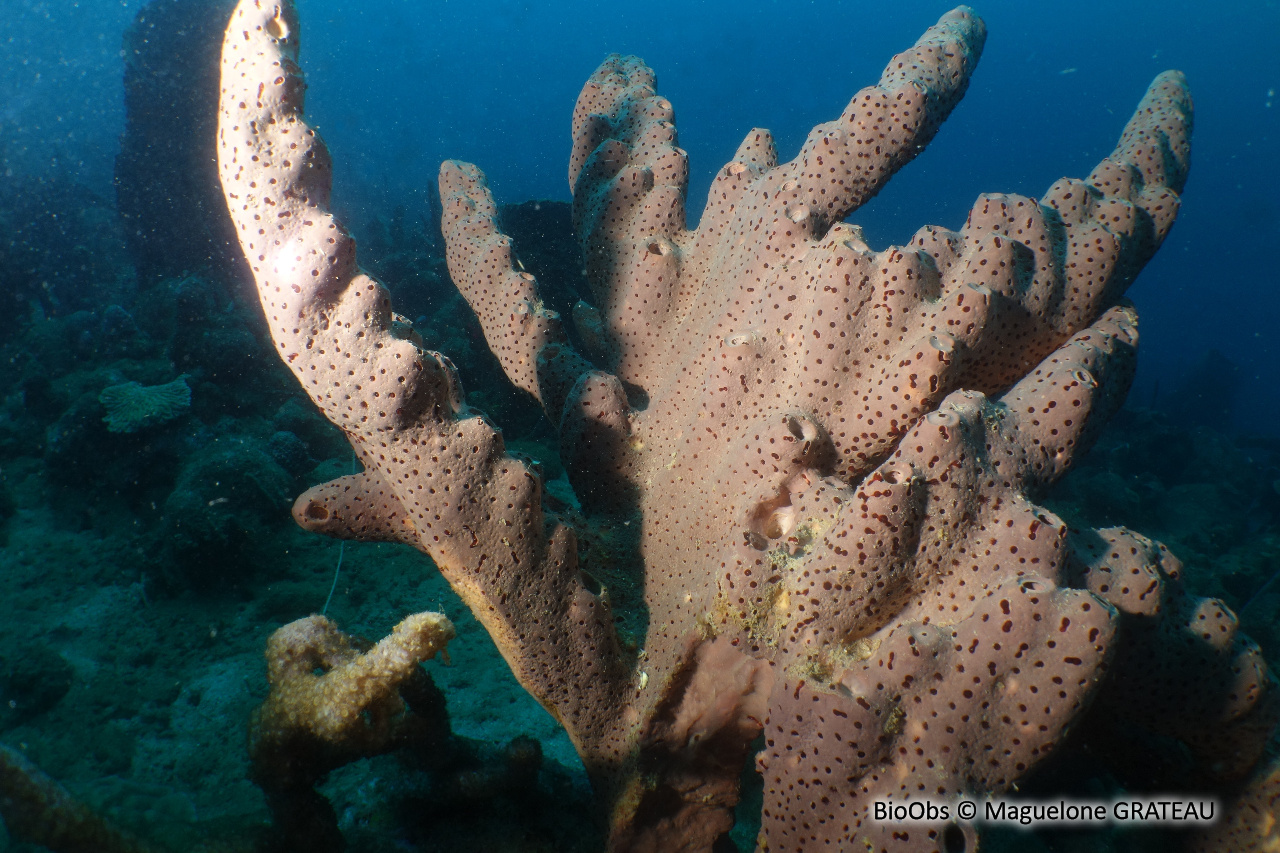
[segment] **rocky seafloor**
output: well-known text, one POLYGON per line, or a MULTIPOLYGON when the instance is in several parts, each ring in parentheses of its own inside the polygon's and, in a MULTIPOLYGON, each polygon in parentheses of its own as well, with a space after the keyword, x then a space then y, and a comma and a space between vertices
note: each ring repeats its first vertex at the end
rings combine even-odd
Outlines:
MULTIPOLYGON (((563 731, 513 680, 495 647, 424 555, 405 546, 336 541, 303 533, 288 515, 293 498, 309 485, 352 471, 353 455, 339 432, 320 417, 271 350, 254 299, 226 269, 139 279, 110 206, 69 185, 44 184, 5 194, 0 221, 10 238, 0 271, 12 301, 0 324, 0 550, 0 742, 21 752, 103 814, 164 848, 251 849, 269 844, 269 810, 249 775, 248 720, 268 691, 262 650, 272 630, 323 608, 341 563, 328 614, 343 630, 376 640, 411 611, 440 610, 458 626, 449 657, 425 665, 446 696, 456 742, 448 760, 425 763, 397 754, 359 762, 332 773, 323 786, 351 850, 598 850, 585 775, 563 731), (506 746, 521 736, 538 740, 543 758, 534 782, 513 783, 498 772, 506 746), (117 411, 121 394, 178 383, 170 401, 137 398, 135 408, 117 411)), ((1121 410, 1093 449, 1049 496, 1048 505, 1073 525, 1125 525, 1165 542, 1184 561, 1191 590, 1227 601, 1273 661, 1280 650, 1280 439, 1186 416, 1194 382, 1169 396, 1121 410)), ((402 211, 363 226, 362 254, 427 343, 458 363, 470 400, 502 425, 510 446, 541 461, 549 488, 573 500, 555 457, 553 434, 533 404, 503 380, 468 310, 449 283, 430 220, 411 221, 402 211)), ((539 247, 523 260, 565 310, 580 290, 580 273, 566 205, 547 201, 504 210, 517 245, 539 247)), ((1134 849, 1161 844, 1156 832, 1128 840, 1061 833, 993 841, 993 849, 1134 849)), ((753 837, 748 813, 733 838, 747 850, 753 837)), ((0 832, 0 851, 37 850, 0 832)))

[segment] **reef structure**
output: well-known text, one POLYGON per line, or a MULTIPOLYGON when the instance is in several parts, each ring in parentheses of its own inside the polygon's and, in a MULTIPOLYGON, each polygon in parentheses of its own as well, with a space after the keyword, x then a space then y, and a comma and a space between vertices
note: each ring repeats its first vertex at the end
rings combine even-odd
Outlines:
POLYGON ((1185 740, 1201 778, 1240 778, 1255 764, 1274 719, 1270 674, 1224 604, 1185 595, 1168 551, 1127 531, 1075 530, 1034 502, 1078 457, 1127 393, 1136 356, 1137 313, 1122 295, 1172 227, 1188 168, 1192 107, 1182 74, 1168 71, 1155 79, 1111 154, 1084 180, 1060 179, 1040 198, 982 195, 959 231, 926 226, 907 245, 874 252, 846 219, 927 144, 964 93, 985 41, 985 25, 965 6, 946 14, 834 120, 814 127, 797 157, 781 164, 769 131, 753 129, 715 180, 697 229, 685 227, 688 163, 653 72, 635 57, 610 56, 590 78, 575 107, 569 181, 594 304, 577 304, 572 318, 588 352, 576 352, 496 223, 496 204, 476 166, 447 161, 439 174, 449 269, 511 381, 537 398, 559 432, 561 457, 583 511, 552 504, 531 461, 506 453, 500 430, 467 403, 450 360, 423 348, 382 285, 359 270, 352 237, 330 213, 331 155, 304 118, 297 15, 292 3, 242 0, 224 39, 218 148, 221 182, 279 354, 326 416, 347 434, 364 471, 308 490, 293 509, 303 527, 340 537, 404 542, 426 552, 492 636, 519 681, 564 725, 592 776, 613 851, 709 850, 732 825, 741 772, 759 735, 764 794, 759 849, 972 850, 977 830, 967 823, 881 824, 869 819, 871 802, 1006 792, 1058 749, 1090 712, 1098 731, 1124 723, 1185 740))
POLYGON ((98 398, 107 412, 103 419, 111 433, 133 433, 147 426, 166 422, 180 416, 191 407, 191 390, 185 374, 164 385, 144 386, 136 382, 128 382, 105 387, 98 398))

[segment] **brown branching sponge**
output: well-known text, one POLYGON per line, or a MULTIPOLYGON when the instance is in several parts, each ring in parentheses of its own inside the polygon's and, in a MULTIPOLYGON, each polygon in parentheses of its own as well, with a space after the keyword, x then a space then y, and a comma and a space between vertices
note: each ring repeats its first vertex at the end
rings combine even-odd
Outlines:
POLYGON ((270 694, 252 721, 250 747, 254 779, 265 792, 275 818, 275 829, 288 849, 340 850, 344 847, 332 808, 313 786, 332 770, 361 758, 374 756, 407 746, 429 749, 443 744, 450 735, 443 697, 419 664, 442 653, 455 632, 449 620, 438 613, 424 612, 407 617, 386 637, 371 647, 359 644, 323 616, 314 615, 286 625, 272 634, 266 649, 270 694))
POLYGON ((1280 760, 1273 759, 1261 767, 1213 826, 1191 835, 1186 846, 1186 853, 1270 853, 1280 848, 1280 760))
POLYGON ((537 398, 560 433, 561 456, 586 515, 578 532, 543 506, 540 480, 464 396, 448 359, 422 349, 392 312, 386 290, 356 267, 354 241, 329 212, 330 154, 303 118, 296 15, 291 3, 242 0, 228 28, 223 55, 219 157, 224 192, 280 355, 327 417, 346 432, 365 470, 310 490, 294 506, 300 525, 336 536, 406 542, 427 553, 489 631, 521 683, 565 726, 594 780, 614 851, 708 850, 731 825, 740 771, 758 734, 765 791, 760 847, 767 851, 972 849, 973 826, 881 825, 868 818, 873 800, 977 796, 1010 790, 1095 712, 1183 740, 1219 779, 1248 771, 1271 724, 1270 675, 1224 606, 1186 597, 1162 548, 1125 532, 1074 531, 1034 502, 1082 452, 1127 393, 1137 348, 1137 314, 1122 295, 1172 227, 1189 164, 1192 105, 1181 73, 1155 79, 1111 154, 1085 180, 1061 179, 1040 198, 982 195, 959 231, 926 226, 905 246, 874 251, 845 220, 931 139, 964 92, 985 42, 985 25, 965 6, 948 13, 783 164, 767 130, 753 129, 715 180, 696 230, 684 223, 688 170, 669 102, 657 94, 654 73, 635 57, 610 56, 590 78, 574 111, 569 179, 594 305, 579 303, 573 317, 590 352, 576 353, 495 222, 496 205, 478 168, 449 161, 439 174, 449 268, 511 380, 537 398), (635 531, 634 547, 610 549, 607 527, 635 531), (1135 572, 1151 588, 1142 594, 1105 578, 1135 572), (1212 723, 1176 701, 1190 689, 1211 713, 1212 723), (1136 684, 1145 684, 1157 701, 1145 708, 1136 684), (1142 677, 1126 685, 1113 669, 1142 677))

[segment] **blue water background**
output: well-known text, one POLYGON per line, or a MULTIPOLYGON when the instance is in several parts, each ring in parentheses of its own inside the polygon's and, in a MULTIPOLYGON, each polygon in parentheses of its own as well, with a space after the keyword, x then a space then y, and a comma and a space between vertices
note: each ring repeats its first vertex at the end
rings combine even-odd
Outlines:
MULTIPOLYGON (((658 73, 661 92, 676 105, 680 140, 691 162, 691 223, 699 213, 711 178, 753 125, 773 129, 783 158, 793 155, 811 125, 835 116, 858 88, 874 82, 885 63, 951 6, 942 2, 547 3, 302 0, 303 64, 310 82, 309 113, 328 141, 336 160, 336 204, 357 230, 373 214, 404 203, 411 212, 427 208, 426 188, 444 158, 470 159, 486 170, 499 201, 568 197, 569 116, 581 84, 608 52, 639 53, 658 73)), ((926 222, 957 228, 979 192, 1040 194, 1060 175, 1083 176, 1109 151, 1152 76, 1167 68, 1181 68, 1189 77, 1197 107, 1192 174, 1179 221, 1167 243, 1130 292, 1142 314, 1142 363, 1134 398, 1141 403, 1176 386, 1184 371, 1215 347, 1242 367, 1246 381, 1236 408, 1238 426, 1272 432, 1280 421, 1276 319, 1280 312, 1275 251, 1280 242, 1280 8, 1275 0, 1152 2, 1021 2, 994 0, 976 5, 989 27, 988 45, 968 95, 925 154, 902 171, 883 194, 854 216, 876 248, 903 241, 926 222)), ((133 0, 0 0, 0 172, 71 173, 109 197, 112 164, 122 123, 120 35, 143 3, 133 0)))

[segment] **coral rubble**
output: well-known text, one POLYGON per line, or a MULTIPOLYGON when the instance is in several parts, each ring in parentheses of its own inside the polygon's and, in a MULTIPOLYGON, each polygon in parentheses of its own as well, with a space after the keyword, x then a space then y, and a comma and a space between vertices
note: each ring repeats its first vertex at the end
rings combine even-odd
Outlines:
POLYGON ((405 618, 383 641, 363 650, 324 616, 314 615, 288 624, 271 635, 266 652, 271 692, 253 720, 250 748, 255 781, 263 788, 276 819, 276 828, 290 849, 343 850, 334 810, 313 787, 329 772, 356 759, 377 755, 414 742, 439 742, 449 734, 443 699, 419 664, 444 651, 455 630, 447 618, 437 613, 423 612, 405 618))

